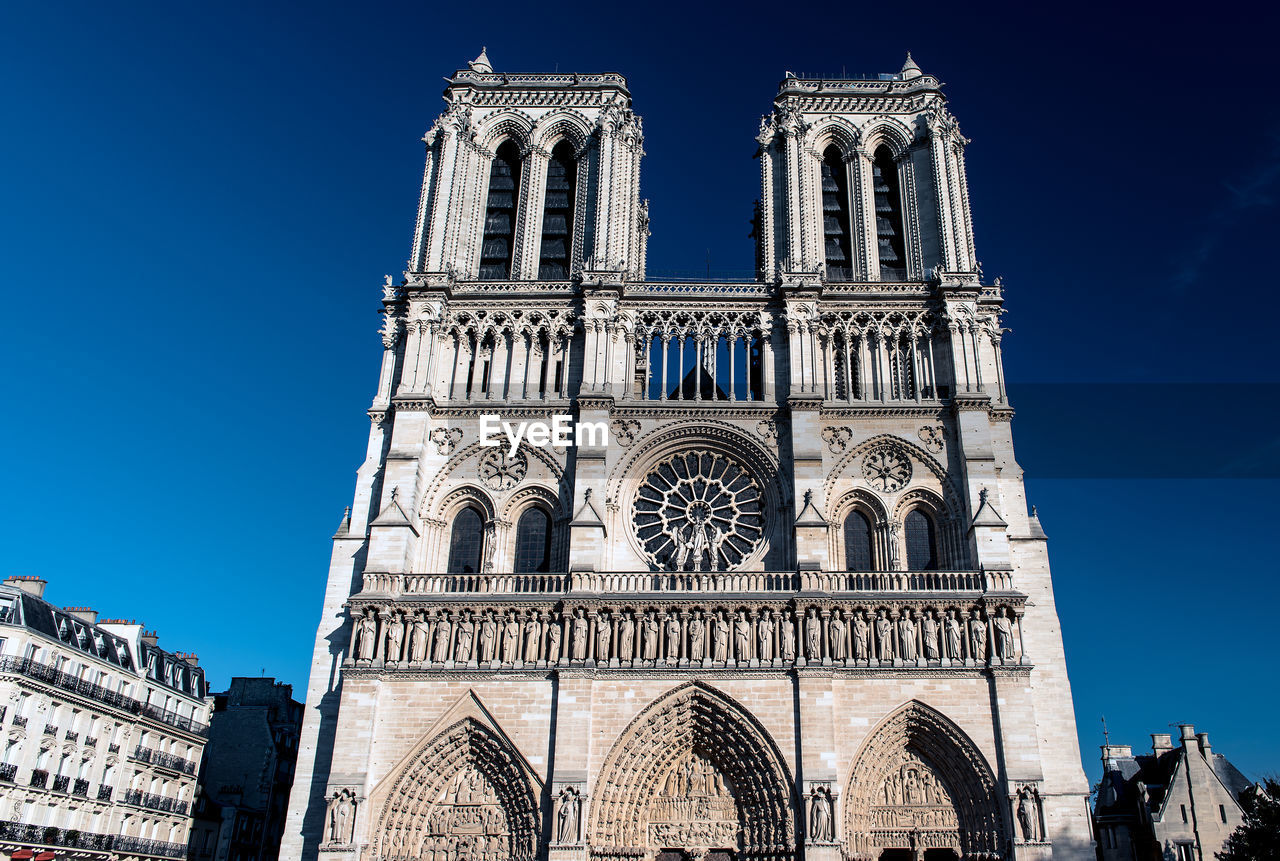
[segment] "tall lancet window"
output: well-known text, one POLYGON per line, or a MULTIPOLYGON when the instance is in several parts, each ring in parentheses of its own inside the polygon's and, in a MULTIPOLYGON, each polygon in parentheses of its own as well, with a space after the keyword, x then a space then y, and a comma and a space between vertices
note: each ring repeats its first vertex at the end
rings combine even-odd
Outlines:
POLYGON ((551 531, 550 519, 546 512, 539 508, 534 507, 526 510, 518 520, 517 527, 514 573, 534 573, 550 571, 551 531))
POLYGON ((576 175, 576 165, 572 145, 567 141, 562 141, 554 147, 548 168, 543 216, 539 269, 539 280, 563 280, 569 277, 572 246, 573 210, 576 175))
POLYGON ((847 175, 846 166, 837 147, 831 145, 824 152, 821 166, 824 240, 827 278, 834 281, 846 281, 851 279, 853 270, 847 175))
POLYGON ((520 175, 519 151, 513 141, 507 141, 499 146, 491 165, 479 275, 480 280, 504 280, 511 277, 514 242, 514 232, 520 175))
POLYGON ((936 529, 933 519, 919 509, 914 509, 906 515, 904 526, 907 556, 907 569, 912 571, 935 570, 939 568, 936 529))
POLYGON ((876 152, 873 164, 873 181, 877 239, 881 280, 906 280, 906 260, 900 190, 896 166, 892 155, 887 147, 880 147, 876 152))
POLYGON ((847 516, 844 527, 846 571, 873 571, 871 525, 867 517, 859 511, 853 511, 847 516))
POLYGON ((483 518, 474 508, 466 507, 455 518, 452 529, 447 569, 449 573, 476 573, 480 572, 483 543, 483 518))

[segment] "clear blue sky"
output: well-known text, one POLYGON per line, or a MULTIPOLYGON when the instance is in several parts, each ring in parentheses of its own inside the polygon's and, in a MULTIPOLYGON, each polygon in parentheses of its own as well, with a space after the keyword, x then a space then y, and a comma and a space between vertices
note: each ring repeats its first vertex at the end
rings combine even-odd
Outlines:
POLYGON ((333 534, 363 455, 379 359, 379 282, 404 268, 420 178, 423 134, 441 108, 442 78, 486 46, 499 71, 614 70, 627 74, 647 134, 642 193, 653 201, 652 270, 750 269, 748 222, 759 182, 752 138, 783 73, 896 72, 906 50, 945 82, 966 136, 979 258, 1008 284, 1007 377, 1015 383, 1016 441, 1049 542, 1087 771, 1095 780, 1102 713, 1116 739, 1138 745, 1173 721, 1193 721, 1251 777, 1280 770, 1276 677, 1278 426, 1272 314, 1280 148, 1271 42, 1278 24, 1258 7, 1153 5, 1142 10, 1080 5, 856 4, 704 8, 699 4, 238 4, 9 2, 1 12, 0 259, 5 571, 48 578, 50 599, 144 620, 170 649, 198 651, 214 685, 263 669, 303 690, 333 534))

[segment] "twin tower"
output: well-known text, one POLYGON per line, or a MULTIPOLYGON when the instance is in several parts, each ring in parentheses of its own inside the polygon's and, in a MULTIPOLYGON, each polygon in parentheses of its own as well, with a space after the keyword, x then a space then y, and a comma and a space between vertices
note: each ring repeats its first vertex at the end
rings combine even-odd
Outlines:
POLYGON ((1086 794, 1043 530, 1027 506, 1014 448, 1000 352, 1003 287, 984 282, 974 254, 962 137, 934 79, 909 60, 899 73, 836 81, 786 77, 760 130, 756 278, 747 282, 647 280, 648 207, 639 194, 643 131, 621 75, 499 74, 483 54, 449 79, 445 109, 425 137, 427 155, 411 255, 402 283, 383 286, 383 362, 354 500, 336 535, 307 696, 307 714, 282 857, 347 861, 550 859, 1027 859, 1092 857, 1086 794))

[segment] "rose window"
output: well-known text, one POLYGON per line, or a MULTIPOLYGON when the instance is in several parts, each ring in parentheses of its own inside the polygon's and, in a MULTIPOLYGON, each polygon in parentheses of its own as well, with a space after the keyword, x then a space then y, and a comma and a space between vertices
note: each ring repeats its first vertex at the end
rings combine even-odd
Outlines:
POLYGON ((705 451, 692 451, 673 456, 658 465, 646 476, 634 500, 632 514, 636 534, 651 565, 659 570, 700 571, 730 570, 742 564, 760 545, 763 539, 762 493, 757 483, 741 465, 721 454, 705 451))
POLYGON ((863 459, 862 473, 867 482, 875 489, 884 492, 891 492, 899 490, 909 482, 912 474, 910 458, 894 447, 882 446, 869 451, 863 459))
POLYGON ((518 450, 514 456, 509 458, 501 447, 495 447, 483 456, 480 463, 480 475, 485 484, 493 490, 502 491, 512 488, 524 478, 528 469, 527 457, 522 450, 518 450))

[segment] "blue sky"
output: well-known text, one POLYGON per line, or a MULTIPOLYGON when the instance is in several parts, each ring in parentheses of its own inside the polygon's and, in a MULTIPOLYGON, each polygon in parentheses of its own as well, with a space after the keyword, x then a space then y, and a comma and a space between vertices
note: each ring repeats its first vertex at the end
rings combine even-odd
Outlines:
POLYGON ((906 50, 944 82, 966 136, 979 258, 1008 284, 1007 376, 1014 386, 1016 441, 1050 544, 1087 773, 1096 780, 1101 714, 1116 740, 1138 745, 1171 722, 1193 721, 1251 777, 1280 770, 1274 678, 1278 453, 1271 298, 1280 162, 1269 40, 1277 22, 1259 6, 1091 8, 1085 5, 807 5, 779 22, 779 7, 647 3, 597 7, 482 4, 117 4, 9 3, 1 10, 0 231, 3 512, 9 535, 4 572, 47 577, 50 599, 145 621, 168 649, 198 651, 214 685, 263 670, 303 689, 333 533, 363 456, 381 346, 377 334, 381 275, 403 269, 421 176, 421 136, 441 107, 442 78, 486 46, 498 71, 619 71, 627 76, 647 133, 642 193, 652 201, 651 271, 744 271, 753 264, 748 222, 759 182, 752 138, 783 73, 896 72, 906 50))

